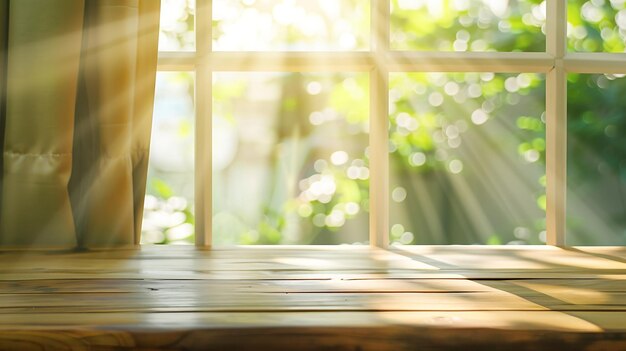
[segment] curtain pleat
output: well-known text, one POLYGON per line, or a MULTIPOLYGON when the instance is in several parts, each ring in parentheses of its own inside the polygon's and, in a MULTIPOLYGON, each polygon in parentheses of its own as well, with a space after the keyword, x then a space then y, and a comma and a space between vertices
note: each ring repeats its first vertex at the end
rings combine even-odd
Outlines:
POLYGON ((157 55, 159 10, 159 1, 117 0, 103 0, 86 4, 85 50, 82 75, 86 90, 86 118, 78 117, 85 122, 80 128, 88 131, 85 137, 92 143, 83 148, 76 148, 76 157, 87 160, 77 175, 82 183, 77 197, 83 201, 75 207, 82 218, 77 221, 80 245, 90 248, 130 246, 139 243, 145 191, 157 55), (97 141, 97 146, 93 148, 93 141, 97 141))
POLYGON ((138 10, 137 0, 102 0, 94 2, 87 2, 86 14, 90 22, 89 27, 84 30, 87 37, 86 55, 84 67, 90 118, 93 118, 99 141, 97 158, 93 164, 93 170, 86 196, 85 207, 85 227, 79 232, 81 244, 87 247, 104 247, 133 245, 134 227, 131 145, 132 118, 134 102, 134 84, 137 46, 138 10))
POLYGON ((9 246, 108 248, 134 245, 139 242, 143 201, 145 191, 156 68, 160 1, 156 0, 8 0, 8 65, 6 83, 6 116, 4 151, 4 170, 2 174, 2 201, 0 205, 0 245, 9 246))
MULTIPOLYGON (((8 42, 8 0, 0 0, 0 149, 2 151, 4 144, 6 113, 6 80, 7 64, 8 42)), ((4 161, 3 152, 0 152, 0 215, 2 212, 2 192, 4 161)))
POLYGON ((73 220, 67 187, 71 172, 74 111, 76 100, 76 86, 81 47, 83 12, 83 1, 75 0, 41 1, 37 0, 21 0, 9 2, 8 41, 8 56, 6 80, 6 114, 3 156, 2 212, 0 216, 1 243, 5 246, 72 247, 76 242, 73 220))
MULTIPOLYGON (((90 77, 91 72, 86 70, 90 57, 88 50, 83 50, 81 59, 75 115, 72 175, 68 184, 77 235, 77 246, 84 249, 83 234, 86 229, 86 222, 89 200, 88 193, 97 169, 96 165, 99 158, 99 135, 97 127, 97 120, 96 111, 90 113, 90 101, 89 97, 94 95, 94 91, 97 87, 91 86, 88 92, 87 81, 94 81, 94 77, 90 77)), ((85 7, 83 34, 92 25, 93 20, 89 6, 85 7)), ((82 48, 88 48, 89 36, 83 35, 82 48)))
POLYGON ((158 1, 144 1, 139 1, 139 17, 135 87, 135 95, 133 119, 133 151, 132 155, 133 169, 134 227, 134 243, 139 244, 140 240, 149 158, 149 150, 153 112, 157 62, 158 54, 158 37, 154 33, 159 33, 160 5, 158 1))

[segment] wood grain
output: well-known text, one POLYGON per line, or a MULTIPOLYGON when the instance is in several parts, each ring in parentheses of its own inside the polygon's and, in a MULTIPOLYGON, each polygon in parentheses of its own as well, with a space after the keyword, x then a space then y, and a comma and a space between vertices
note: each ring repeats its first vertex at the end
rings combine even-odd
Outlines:
POLYGON ((274 350, 278 349, 327 350, 509 350, 626 350, 626 251, 622 248, 491 247, 417 246, 384 250, 365 247, 256 247, 206 251, 176 247, 145 247, 139 250, 79 252, 0 251, 0 350, 58 350, 274 350))

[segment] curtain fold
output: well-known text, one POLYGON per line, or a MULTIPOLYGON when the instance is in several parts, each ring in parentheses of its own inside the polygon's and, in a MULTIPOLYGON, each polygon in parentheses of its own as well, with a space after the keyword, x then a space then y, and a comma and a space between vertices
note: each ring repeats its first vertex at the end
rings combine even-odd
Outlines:
POLYGON ((158 41, 160 10, 160 1, 139 1, 139 12, 135 90, 133 121, 134 135, 132 148, 134 215, 134 243, 139 245, 141 232, 148 167, 154 99, 156 79, 156 71, 158 55, 158 41))
MULTIPOLYGON (((0 0, 0 152, 4 145, 6 113, 6 71, 8 47, 8 0, 0 0)), ((4 161, 3 152, 0 153, 0 215, 2 211, 2 197, 4 161)))
POLYGON ((102 248, 128 246, 138 243, 140 231, 156 70, 159 11, 159 0, 8 0, 8 56, 6 80, 6 122, 4 134, 4 169, 2 173, 2 201, 0 209, 0 243, 5 246, 102 248))

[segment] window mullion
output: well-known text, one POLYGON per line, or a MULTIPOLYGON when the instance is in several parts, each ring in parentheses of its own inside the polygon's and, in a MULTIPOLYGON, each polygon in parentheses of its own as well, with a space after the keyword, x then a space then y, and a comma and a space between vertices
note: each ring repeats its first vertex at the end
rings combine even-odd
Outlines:
POLYGON ((389 238, 389 178, 388 129, 388 66, 387 61, 389 50, 390 4, 389 0, 373 0, 371 10, 371 24, 372 28, 371 47, 374 59, 374 67, 370 74, 370 150, 369 154, 370 162, 370 245, 384 248, 388 246, 389 238))
POLYGON ((546 73, 554 67, 554 57, 544 52, 416 52, 394 51, 387 54, 387 69, 392 72, 407 72, 411 71, 428 72, 479 72, 508 73, 515 72, 538 73, 546 73))
POLYGON ((546 244, 561 246, 565 245, 566 223, 566 208, 567 174, 566 170, 567 144, 567 78, 564 65, 564 59, 566 51, 567 27, 567 0, 554 0, 547 1, 546 26, 546 52, 554 58, 554 68, 547 74, 546 93, 546 220, 546 244))
POLYGON ((565 70, 569 73, 603 74, 609 73, 618 74, 622 74, 626 73, 626 53, 568 53, 564 60, 565 70))
POLYGON ((158 56, 157 71, 193 71, 196 63, 196 56, 195 52, 159 52, 158 56))
POLYGON ((212 125, 212 73, 210 65, 205 61, 212 49, 212 26, 212 0, 197 0, 196 9, 196 76, 195 103, 196 109, 195 126, 195 244, 199 247, 210 247, 212 243, 212 125))
POLYGON ((207 62, 211 65, 211 70, 215 72, 221 71, 234 72, 268 72, 272 71, 291 72, 363 72, 371 70, 373 66, 373 61, 370 53, 364 52, 305 52, 301 51, 285 52, 230 52, 220 51, 210 53, 207 58, 207 62))

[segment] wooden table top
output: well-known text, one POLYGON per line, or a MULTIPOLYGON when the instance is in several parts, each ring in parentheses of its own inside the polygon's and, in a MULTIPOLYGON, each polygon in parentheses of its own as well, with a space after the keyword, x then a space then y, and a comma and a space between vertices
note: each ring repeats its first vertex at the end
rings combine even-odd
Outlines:
POLYGON ((559 248, 547 246, 422 246, 396 247, 386 250, 359 246, 315 247, 266 247, 197 250, 192 247, 145 247, 135 250, 77 252, 0 252, 0 349, 135 350, 314 350, 621 350, 626 350, 626 247, 559 248))

